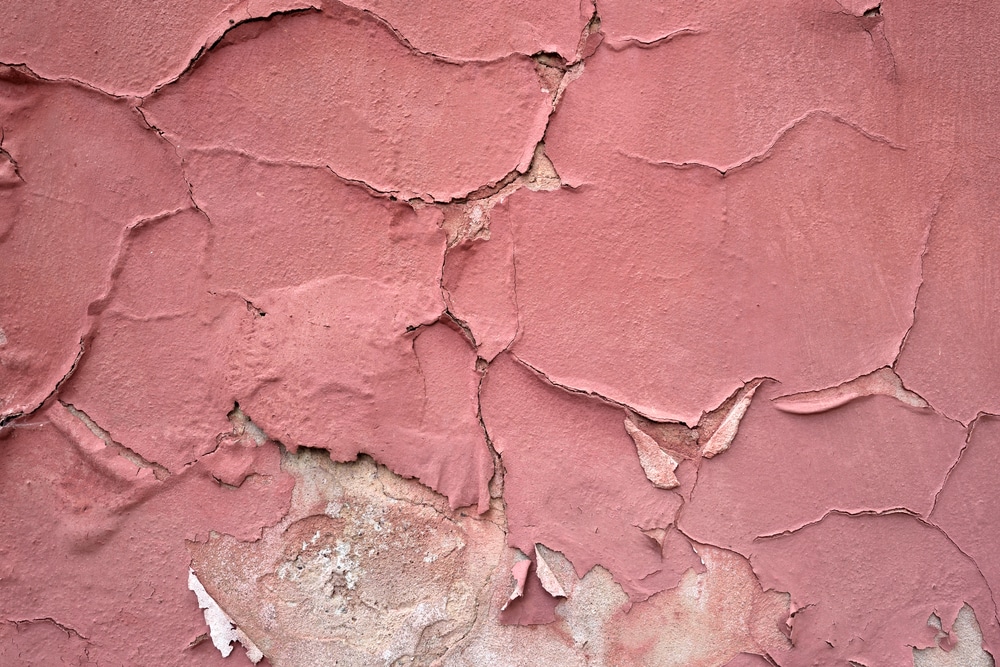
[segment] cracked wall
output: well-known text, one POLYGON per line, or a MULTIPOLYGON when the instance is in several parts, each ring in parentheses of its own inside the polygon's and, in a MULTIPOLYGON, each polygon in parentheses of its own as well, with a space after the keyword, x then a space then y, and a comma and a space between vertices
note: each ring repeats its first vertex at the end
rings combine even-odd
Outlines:
POLYGON ((398 0, 68 3, 14 0, 0 22, 0 657, 2 665, 561 665, 628 666, 991 665, 1000 646, 997 476, 1000 472, 1000 245, 997 192, 1000 181, 1000 10, 988 3, 843 0, 672 3, 613 0, 406 3, 398 0))

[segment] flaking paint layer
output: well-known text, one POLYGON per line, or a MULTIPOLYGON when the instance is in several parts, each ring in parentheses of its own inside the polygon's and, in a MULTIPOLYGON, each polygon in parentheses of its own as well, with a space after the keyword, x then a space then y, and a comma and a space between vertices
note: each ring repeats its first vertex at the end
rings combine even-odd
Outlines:
POLYGON ((1000 446, 1000 242, 996 203, 1000 180, 1000 10, 988 3, 830 0, 464 2, 403 0, 67 3, 12 1, 0 28, 0 665, 556 665, 633 666, 989 665, 1000 645, 996 446, 1000 446))

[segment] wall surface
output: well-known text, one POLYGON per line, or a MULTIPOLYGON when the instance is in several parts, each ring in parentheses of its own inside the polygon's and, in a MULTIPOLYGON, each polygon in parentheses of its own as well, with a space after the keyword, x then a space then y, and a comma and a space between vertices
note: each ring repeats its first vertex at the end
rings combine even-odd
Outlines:
POLYGON ((1000 3, 899 0, 549 0, 200 0, 11 0, 0 15, 0 665, 540 666, 988 666, 1000 647, 1000 455, 1000 3))

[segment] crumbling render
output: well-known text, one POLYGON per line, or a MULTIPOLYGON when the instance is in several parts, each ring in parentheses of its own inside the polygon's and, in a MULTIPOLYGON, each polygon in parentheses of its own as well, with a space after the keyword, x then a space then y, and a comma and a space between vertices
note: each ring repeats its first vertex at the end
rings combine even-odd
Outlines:
POLYGON ((851 0, 735 0, 729 3, 334 0, 62 3, 13 1, 0 22, 0 659, 2 665, 503 665, 631 666, 990 665, 1000 645, 997 456, 1000 439, 1000 201, 1000 8, 987 4, 851 0))

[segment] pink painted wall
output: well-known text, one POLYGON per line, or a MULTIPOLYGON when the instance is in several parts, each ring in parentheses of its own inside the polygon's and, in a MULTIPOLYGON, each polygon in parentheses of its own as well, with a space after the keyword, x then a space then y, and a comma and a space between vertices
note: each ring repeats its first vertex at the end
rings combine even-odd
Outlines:
POLYGON ((986 2, 788 0, 717 2, 404 0, 180 2, 13 0, 0 15, 0 664, 5 665, 613 665, 989 665, 1000 644, 995 591, 1000 587, 1000 138, 1000 8, 986 2))

